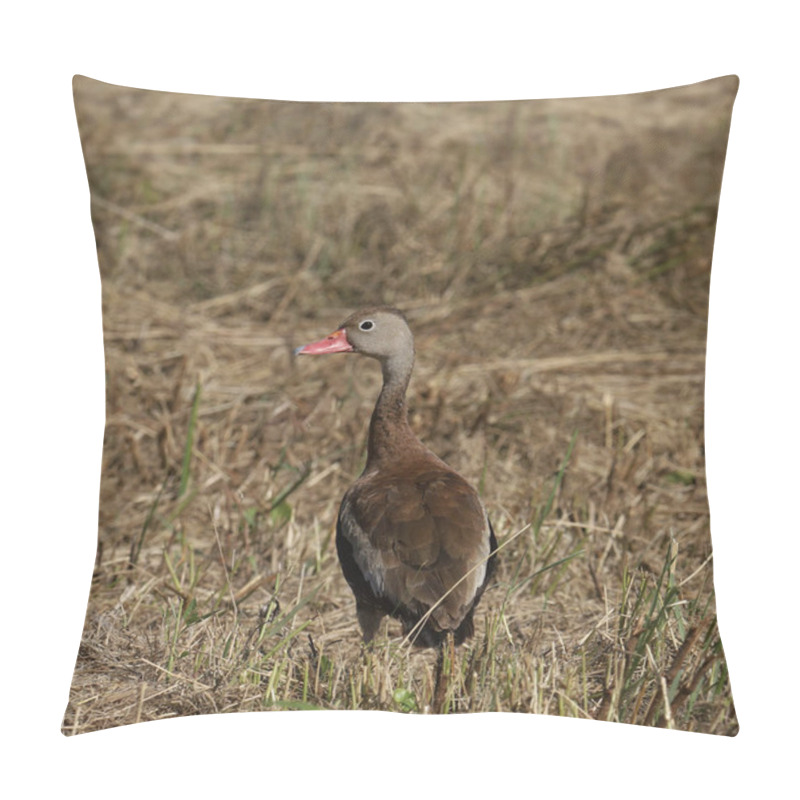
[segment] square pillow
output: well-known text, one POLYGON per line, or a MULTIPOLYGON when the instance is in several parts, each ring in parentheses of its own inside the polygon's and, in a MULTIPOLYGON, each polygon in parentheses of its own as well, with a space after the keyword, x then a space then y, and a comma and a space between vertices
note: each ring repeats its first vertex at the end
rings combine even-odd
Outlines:
POLYGON ((106 413, 96 565, 63 731, 69 735, 137 722, 194 714, 283 709, 380 709, 412 714, 498 711, 552 714, 734 736, 738 728, 715 610, 704 452, 703 388, 711 255, 727 139, 738 80, 733 75, 687 86, 627 96, 475 103, 305 103, 198 96, 130 89, 76 76, 75 101, 90 188, 102 286, 106 367, 106 413), (447 514, 401 458, 382 466, 387 488, 369 519, 337 534, 338 506, 377 448, 367 429, 383 376, 376 362, 350 355, 297 360, 295 349, 337 330, 352 312, 381 306, 400 308, 414 337, 417 361, 407 395, 408 430, 474 487, 475 495, 450 494, 447 514), (478 496, 495 531, 489 560, 488 531, 462 560, 459 515, 478 496), (362 644, 365 594, 385 601, 370 644, 362 644), (469 584, 452 627, 438 611, 469 584), (405 480, 419 489, 418 504, 392 505, 405 480), (440 588, 421 602, 421 584, 440 588))

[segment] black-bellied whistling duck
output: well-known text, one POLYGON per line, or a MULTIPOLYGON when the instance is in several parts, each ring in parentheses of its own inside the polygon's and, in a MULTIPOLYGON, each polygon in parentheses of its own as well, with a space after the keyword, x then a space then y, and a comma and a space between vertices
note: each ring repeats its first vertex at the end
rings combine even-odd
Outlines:
POLYGON ((337 330, 324 339, 297 349, 296 354, 358 353, 380 360, 384 383, 371 418, 366 467, 342 499, 337 525, 337 549, 344 574, 355 596, 357 615, 365 643, 372 640, 385 614, 401 621, 404 632, 419 646, 440 646, 450 633, 456 645, 473 634, 473 611, 492 573, 496 538, 476 489, 417 440, 407 421, 406 393, 414 361, 413 337, 403 313, 390 307, 372 307, 351 315, 337 330))

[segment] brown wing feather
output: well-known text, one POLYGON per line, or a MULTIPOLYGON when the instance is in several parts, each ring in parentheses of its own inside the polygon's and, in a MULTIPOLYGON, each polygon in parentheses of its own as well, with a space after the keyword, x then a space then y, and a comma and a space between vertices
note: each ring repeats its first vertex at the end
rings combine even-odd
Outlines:
POLYGON ((400 471, 363 476, 345 497, 340 518, 345 518, 344 533, 353 545, 354 558, 376 594, 382 596, 391 604, 400 604, 416 614, 423 614, 449 590, 455 588, 432 613, 432 625, 441 630, 455 630, 469 613, 485 577, 485 560, 489 554, 489 527, 485 512, 474 489, 457 473, 436 466, 410 477, 400 471), (457 582, 475 567, 474 571, 456 587, 457 582))

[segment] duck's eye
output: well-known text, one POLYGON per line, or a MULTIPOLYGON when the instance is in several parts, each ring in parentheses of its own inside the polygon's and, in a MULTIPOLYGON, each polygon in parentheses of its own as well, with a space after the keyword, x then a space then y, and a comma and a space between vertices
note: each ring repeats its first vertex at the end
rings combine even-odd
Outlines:
POLYGON ((359 330, 364 331, 371 331, 374 327, 374 322, 368 319, 363 321, 359 323, 359 330))

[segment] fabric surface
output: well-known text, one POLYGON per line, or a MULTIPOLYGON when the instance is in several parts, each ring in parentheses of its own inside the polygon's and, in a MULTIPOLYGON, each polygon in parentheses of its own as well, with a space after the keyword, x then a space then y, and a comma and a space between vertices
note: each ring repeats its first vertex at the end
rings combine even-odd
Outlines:
POLYGON ((733 76, 636 95, 553 100, 425 104, 298 103, 151 92, 76 77, 74 87, 102 279, 107 401, 96 567, 63 731, 69 735, 136 722, 202 713, 310 708, 379 709, 410 713, 505 711, 553 714, 729 735, 738 730, 714 604, 712 548, 705 475, 703 398, 710 269, 720 186, 737 79, 733 76), (294 347, 327 335, 354 310, 377 303, 402 308, 415 337, 416 363, 408 395, 411 426, 425 444, 478 488, 498 538, 496 569, 475 613, 475 636, 451 652, 419 651, 404 642, 398 622, 385 621, 369 648, 362 647, 354 602, 338 562, 333 532, 340 500, 363 468, 368 422, 381 382, 377 365, 347 354, 296 362, 294 347))

